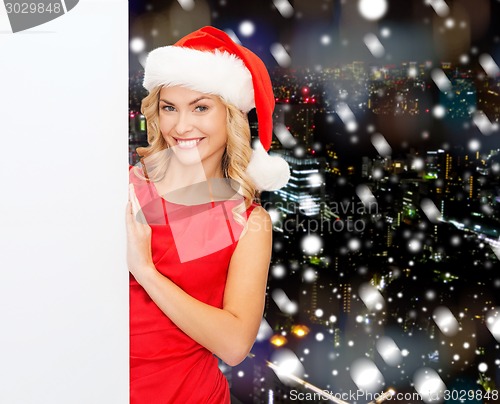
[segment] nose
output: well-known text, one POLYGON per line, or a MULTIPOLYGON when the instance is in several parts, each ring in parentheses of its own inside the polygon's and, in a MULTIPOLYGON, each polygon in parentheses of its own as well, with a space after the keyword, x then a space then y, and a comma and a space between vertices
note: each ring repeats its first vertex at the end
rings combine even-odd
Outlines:
POLYGON ((177 120, 175 126, 175 132, 180 135, 186 134, 192 131, 193 127, 192 117, 186 112, 181 112, 177 114, 177 120))

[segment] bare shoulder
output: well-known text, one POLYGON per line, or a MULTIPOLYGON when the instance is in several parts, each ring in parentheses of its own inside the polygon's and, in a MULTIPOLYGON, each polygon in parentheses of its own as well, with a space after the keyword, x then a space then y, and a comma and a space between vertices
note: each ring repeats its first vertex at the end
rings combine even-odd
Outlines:
POLYGON ((270 262, 272 247, 272 221, 267 211, 260 206, 256 206, 249 216, 243 233, 239 240, 236 248, 231 259, 229 274, 231 279, 237 274, 243 277, 244 281, 242 284, 248 286, 249 281, 245 276, 249 276, 260 285, 265 282, 270 262), (261 274, 261 278, 256 277, 257 272, 261 274))
POLYGON ((272 222, 269 213, 261 206, 256 206, 251 213, 248 219, 247 223, 247 227, 246 231, 249 233, 270 233, 272 230, 272 222))

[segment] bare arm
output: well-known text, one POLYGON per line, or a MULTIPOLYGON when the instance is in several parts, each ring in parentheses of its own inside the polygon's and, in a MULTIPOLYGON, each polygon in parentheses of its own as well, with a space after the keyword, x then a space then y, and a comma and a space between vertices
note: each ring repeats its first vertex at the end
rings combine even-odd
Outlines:
MULTIPOLYGON (((153 263, 148 261, 150 252, 144 254, 141 260, 131 260, 129 251, 129 269, 151 298, 158 306, 182 331, 233 367, 243 360, 253 345, 262 316, 272 244, 272 225, 268 214, 262 207, 256 207, 250 216, 247 225, 247 231, 239 241, 230 262, 222 309, 208 305, 192 297, 155 269, 153 263)), ((132 215, 128 215, 127 225, 129 241, 129 250, 132 241, 129 234, 135 232, 130 226, 147 226, 136 222, 132 215)), ((148 229, 143 228, 138 231, 144 231, 147 239, 148 229)), ((129 214, 133 207, 129 204, 129 214)), ((148 244, 140 241, 143 246, 148 244)))

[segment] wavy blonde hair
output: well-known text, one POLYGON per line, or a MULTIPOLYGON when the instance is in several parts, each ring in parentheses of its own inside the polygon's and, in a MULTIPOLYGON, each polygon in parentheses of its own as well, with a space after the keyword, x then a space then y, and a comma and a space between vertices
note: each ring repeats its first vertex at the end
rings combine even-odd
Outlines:
MULTIPOLYGON (((256 186, 246 172, 252 153, 250 143, 251 135, 247 115, 233 105, 218 97, 226 109, 227 144, 222 158, 221 165, 224 177, 232 180, 239 186, 236 190, 243 198, 243 202, 232 209, 235 220, 241 224, 246 221, 243 214, 258 196, 256 186)), ((159 97, 162 86, 157 86, 142 100, 141 113, 145 116, 147 124, 147 137, 149 145, 145 147, 138 147, 136 150, 141 159, 143 174, 136 170, 136 174, 147 180, 154 182, 162 180, 166 173, 169 158, 166 151, 169 147, 162 134, 159 127, 159 97), (147 172, 144 162, 147 158, 147 172)))

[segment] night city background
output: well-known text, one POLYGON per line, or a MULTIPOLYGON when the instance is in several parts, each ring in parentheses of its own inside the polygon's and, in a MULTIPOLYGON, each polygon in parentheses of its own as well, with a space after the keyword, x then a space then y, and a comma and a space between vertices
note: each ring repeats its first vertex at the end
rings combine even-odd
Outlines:
MULTIPOLYGON (((147 51, 164 46, 207 24, 220 28, 262 57, 269 69, 275 92, 274 139, 270 152, 285 157, 291 168, 291 182, 280 191, 262 194, 262 202, 274 221, 274 245, 264 319, 250 357, 237 367, 220 366, 230 383, 233 403, 345 402, 352 403, 375 402, 375 398, 360 393, 382 394, 401 393, 386 402, 500 403, 500 154, 500 0, 262 0, 256 1, 210 0, 130 1, 130 164, 138 162, 135 147, 146 144, 145 122, 139 106, 147 91, 142 88, 143 64, 147 51)), ((249 116, 253 135, 257 131, 255 112, 249 116)))

